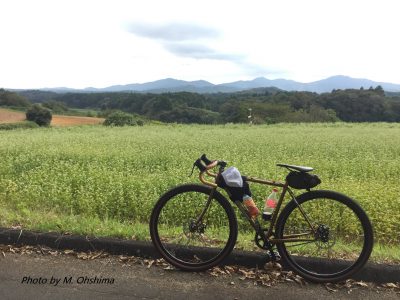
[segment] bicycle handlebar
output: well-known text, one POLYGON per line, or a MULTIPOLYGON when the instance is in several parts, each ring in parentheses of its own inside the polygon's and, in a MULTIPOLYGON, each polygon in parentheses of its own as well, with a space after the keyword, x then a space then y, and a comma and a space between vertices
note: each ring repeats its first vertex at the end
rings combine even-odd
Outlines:
POLYGON ((220 160, 209 160, 204 153, 200 158, 196 160, 194 164, 199 168, 200 172, 208 171, 209 170, 217 166, 219 166, 223 169, 228 164, 224 161, 220 160), (204 162, 205 165, 204 166, 202 162, 204 162))
POLYGON ((209 165, 213 162, 209 160, 206 156, 206 154, 204 154, 199 158, 207 165, 209 165))
POLYGON ((201 161, 201 159, 197 159, 194 164, 194 166, 196 166, 200 171, 201 172, 207 171, 206 170, 206 166, 203 165, 201 161))
POLYGON ((221 173, 227 164, 225 161, 215 160, 209 160, 204 153, 200 158, 196 160, 193 167, 197 167, 198 168, 200 172, 199 177, 201 182, 207 185, 211 186, 216 187, 216 184, 212 182, 208 181, 204 178, 204 173, 212 177, 217 177, 217 174, 210 172, 209 170, 216 167, 216 166, 220 166, 219 173, 221 173))

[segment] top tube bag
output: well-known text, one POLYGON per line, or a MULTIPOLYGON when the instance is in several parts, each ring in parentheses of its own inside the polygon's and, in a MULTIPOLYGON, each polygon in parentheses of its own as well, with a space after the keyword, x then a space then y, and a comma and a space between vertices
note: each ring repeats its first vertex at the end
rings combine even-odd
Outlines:
POLYGON ((241 175, 238 169, 234 167, 230 167, 221 173, 217 179, 217 185, 225 190, 228 194, 229 198, 233 201, 242 201, 245 194, 251 197, 251 193, 249 185, 247 182, 245 177, 241 175))

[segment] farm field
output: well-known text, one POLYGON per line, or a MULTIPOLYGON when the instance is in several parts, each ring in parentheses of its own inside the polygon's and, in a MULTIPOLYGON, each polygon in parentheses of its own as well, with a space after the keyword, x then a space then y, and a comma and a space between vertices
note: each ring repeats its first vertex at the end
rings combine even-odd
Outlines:
MULTIPOLYGON (((87 117, 75 116, 53 115, 51 126, 59 126, 61 127, 65 126, 88 125, 93 125, 102 123, 105 120, 101 118, 87 117)), ((11 110, 5 109, 0 108, 0 123, 10 123, 21 122, 25 120, 25 113, 11 110)))
POLYGON ((51 126, 59 126, 61 127, 66 126, 87 125, 93 125, 100 124, 104 122, 104 119, 102 118, 87 117, 75 116, 54 115, 53 115, 51 126))
POLYGON ((3 123, 10 123, 21 122, 25 120, 26 118, 24 113, 0 108, 0 124, 3 123))
MULTIPOLYGON (((287 163, 314 167, 323 182, 318 188, 336 190, 356 199, 367 212, 373 224, 377 242, 376 251, 380 250, 380 258, 384 260, 385 255, 400 262, 400 252, 397 247, 400 243, 400 188, 399 181, 400 159, 400 124, 378 123, 360 124, 336 123, 332 124, 283 124, 259 126, 237 125, 153 125, 138 127, 108 128, 103 126, 46 128, 0 132, 0 227, 15 226, 40 230, 50 230, 95 235, 104 235, 149 240, 148 223, 151 209, 160 196, 171 187, 181 183, 198 182, 197 175, 188 178, 194 161, 204 152, 212 159, 222 159, 235 166, 245 175, 284 180, 286 169, 276 168, 275 163, 287 163)), ((262 186, 251 185, 254 198, 261 209, 264 197, 271 191, 262 186)), ((247 239, 246 233, 241 233, 238 238, 247 239)), ((244 222, 239 220, 239 227, 244 222)))

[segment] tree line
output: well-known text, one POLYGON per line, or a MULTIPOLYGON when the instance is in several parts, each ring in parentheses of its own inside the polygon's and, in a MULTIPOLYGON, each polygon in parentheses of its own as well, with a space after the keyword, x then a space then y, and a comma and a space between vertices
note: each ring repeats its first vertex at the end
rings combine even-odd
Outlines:
POLYGON ((332 92, 320 94, 309 92, 290 92, 267 88, 256 89, 242 92, 230 93, 203 94, 184 92, 153 94, 121 92, 115 93, 68 93, 60 94, 52 92, 34 91, 22 91, 17 94, 0 89, 0 105, 10 105, 10 97, 19 103, 23 100, 28 102, 39 102, 51 109, 65 110, 67 107, 98 110, 103 116, 113 111, 118 110, 143 116, 147 118, 164 122, 193 123, 211 124, 232 122, 237 124, 251 121, 256 124, 286 122, 333 122, 337 121, 354 122, 400 122, 400 95, 387 95, 379 85, 377 88, 359 89, 333 90, 332 92), (3 100, 5 94, 8 100, 3 100))

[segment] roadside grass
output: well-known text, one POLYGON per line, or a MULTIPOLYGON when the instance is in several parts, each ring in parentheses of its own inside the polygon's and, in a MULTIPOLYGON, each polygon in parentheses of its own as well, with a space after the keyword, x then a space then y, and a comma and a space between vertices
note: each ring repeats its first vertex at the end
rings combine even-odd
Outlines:
POLYGON ((56 232, 66 234, 74 234, 101 237, 112 237, 125 239, 142 240, 150 241, 149 230, 149 225, 143 223, 124 221, 119 221, 112 219, 101 219, 97 217, 59 214, 51 211, 47 212, 23 209, 18 212, 8 209, 3 206, 0 210, 1 227, 18 228, 35 231, 48 232, 56 232))
MULTIPOLYGON (((18 213, 3 206, 0 209, 0 226, 8 228, 19 228, 29 230, 44 232, 55 232, 65 234, 74 234, 97 237, 109 237, 130 240, 151 241, 149 230, 149 224, 132 221, 133 222, 111 219, 101 219, 97 217, 91 217, 76 215, 63 215, 50 211, 46 212, 24 209, 18 213)), ((375 243, 373 251, 369 260, 376 263, 400 264, 400 245, 391 245, 380 243, 375 243)), ((254 241, 255 236, 255 232, 244 232, 239 230, 238 238, 235 248, 236 250, 265 252, 257 246, 254 241)), ((169 235, 172 239, 177 236, 183 235, 182 227, 176 228, 162 229, 162 236, 165 237, 169 235)), ((227 234, 219 228, 213 231, 211 236, 221 242, 226 240, 227 234)), ((341 246, 335 246, 335 250, 348 252, 352 245, 344 244, 341 246)), ((223 243, 216 243, 213 247, 223 246, 223 243)), ((307 255, 307 249, 305 249, 302 254, 307 255)))

